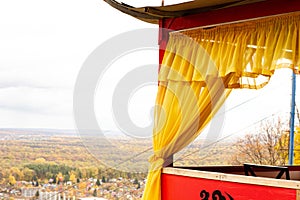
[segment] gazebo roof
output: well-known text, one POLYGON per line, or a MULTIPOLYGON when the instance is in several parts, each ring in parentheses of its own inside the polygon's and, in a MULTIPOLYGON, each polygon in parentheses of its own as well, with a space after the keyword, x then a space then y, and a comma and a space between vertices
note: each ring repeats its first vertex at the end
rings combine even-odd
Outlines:
POLYGON ((155 6, 137 7, 133 7, 124 3, 113 0, 103 0, 107 3, 113 7, 127 14, 146 22, 151 23, 158 24, 159 20, 165 18, 169 18, 180 17, 194 14, 204 12, 225 8, 230 7, 253 3, 258 2, 265 1, 267 0, 196 0, 188 2, 178 4, 163 6, 155 6))

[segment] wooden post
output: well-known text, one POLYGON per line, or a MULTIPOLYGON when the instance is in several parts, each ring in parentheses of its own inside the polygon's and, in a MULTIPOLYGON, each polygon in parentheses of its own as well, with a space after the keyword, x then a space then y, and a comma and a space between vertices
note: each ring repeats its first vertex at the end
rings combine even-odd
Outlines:
POLYGON ((174 159, 173 161, 173 155, 172 155, 166 159, 164 163, 163 167, 173 167, 173 163, 174 159))

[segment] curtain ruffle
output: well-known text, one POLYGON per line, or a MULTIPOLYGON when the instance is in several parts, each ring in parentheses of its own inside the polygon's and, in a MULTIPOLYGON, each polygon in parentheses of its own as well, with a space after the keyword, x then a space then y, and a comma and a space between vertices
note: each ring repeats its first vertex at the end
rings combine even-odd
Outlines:
POLYGON ((300 43, 300 12, 292 14, 247 22, 245 23, 226 25, 208 29, 199 28, 195 29, 171 33, 164 57, 162 69, 159 74, 159 81, 166 81, 170 80, 177 81, 199 81, 205 83, 206 78, 212 76, 217 76, 222 78, 230 76, 231 80, 226 87, 231 88, 259 88, 263 87, 278 68, 290 68, 299 74, 299 70, 296 66, 300 65, 300 53, 299 49, 300 43))

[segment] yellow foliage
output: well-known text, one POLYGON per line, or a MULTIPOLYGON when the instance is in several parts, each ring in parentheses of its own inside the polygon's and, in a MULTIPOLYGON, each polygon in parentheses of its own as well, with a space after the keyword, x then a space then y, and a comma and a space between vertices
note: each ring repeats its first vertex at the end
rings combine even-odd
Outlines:
POLYGON ((43 158, 37 158, 37 160, 36 158, 34 162, 37 163, 45 163, 47 161, 43 158))
POLYGON ((32 178, 34 175, 34 171, 33 170, 26 167, 22 170, 23 176, 25 181, 29 181, 33 179, 32 178))
POLYGON ((69 180, 73 183, 76 183, 76 176, 74 172, 71 172, 69 180))
POLYGON ((10 170, 11 175, 13 175, 14 176, 16 180, 23 180, 24 176, 23 172, 18 168, 16 167, 11 167, 10 170))
POLYGON ((58 181, 62 182, 63 180, 63 176, 61 172, 59 172, 56 177, 57 181, 58 181))
POLYGON ((300 164, 300 127, 296 127, 295 129, 294 136, 294 164, 300 164))
POLYGON ((78 188, 81 190, 85 190, 87 186, 86 182, 81 182, 78 184, 78 188))
MULTIPOLYGON (((294 136, 294 164, 300 164, 300 127, 295 127, 294 136)), ((281 138, 279 142, 280 142, 281 142, 279 146, 279 143, 275 147, 277 151, 279 151, 283 148, 286 150, 281 152, 284 152, 281 154, 287 154, 282 156, 286 157, 286 163, 288 162, 288 158, 289 144, 289 132, 285 132, 287 133, 282 134, 281 138)))
POLYGON ((10 175, 9 178, 9 183, 12 185, 16 184, 16 181, 14 176, 10 175))

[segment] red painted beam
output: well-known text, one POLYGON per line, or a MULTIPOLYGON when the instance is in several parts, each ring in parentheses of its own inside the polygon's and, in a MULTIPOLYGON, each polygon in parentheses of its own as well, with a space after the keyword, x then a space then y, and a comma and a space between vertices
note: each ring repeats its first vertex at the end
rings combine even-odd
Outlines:
POLYGON ((300 11, 300 0, 266 0, 266 1, 249 4, 238 6, 225 8, 225 9, 216 10, 209 12, 200 13, 183 17, 164 19, 162 24, 164 28, 175 30, 179 30, 196 27, 222 23, 242 20, 261 17, 286 13, 291 12, 300 11))

